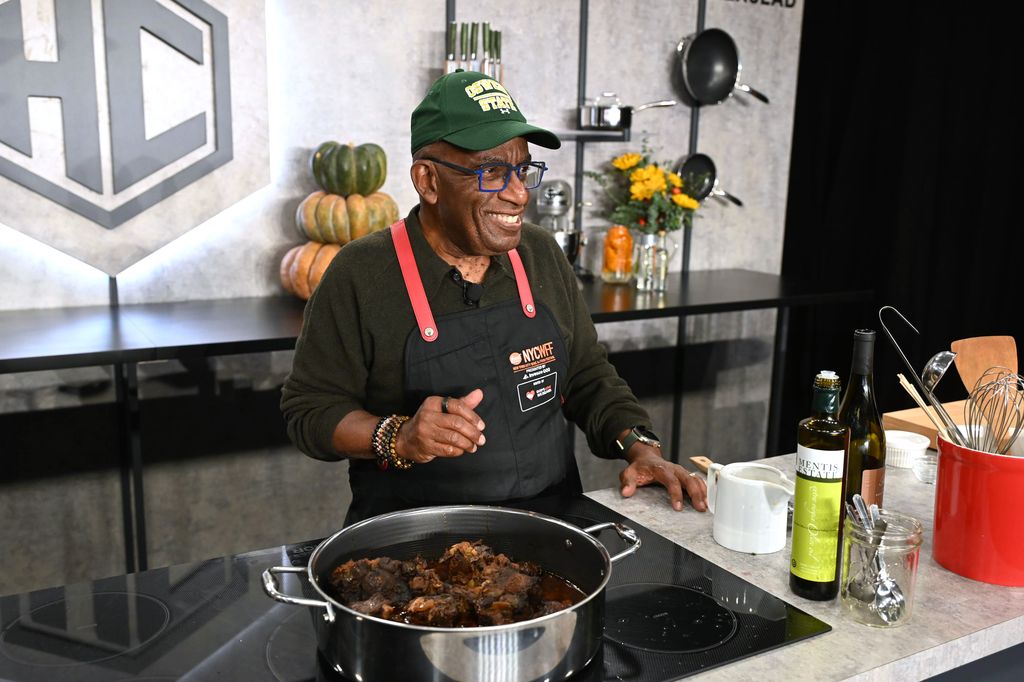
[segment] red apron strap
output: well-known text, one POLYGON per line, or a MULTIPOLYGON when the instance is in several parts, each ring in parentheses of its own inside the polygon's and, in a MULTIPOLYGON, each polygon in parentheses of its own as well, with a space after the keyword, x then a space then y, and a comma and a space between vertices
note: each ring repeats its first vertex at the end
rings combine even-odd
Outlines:
POLYGON ((390 228, 391 234, 405 284, 421 335, 424 341, 433 342, 438 338, 437 330, 427 298, 425 294, 409 239, 404 219, 394 223, 390 228))
POLYGON ((522 262, 517 250, 513 248, 508 253, 509 258, 515 275, 521 306, 525 315, 529 318, 535 317, 536 311, 529 282, 522 262))

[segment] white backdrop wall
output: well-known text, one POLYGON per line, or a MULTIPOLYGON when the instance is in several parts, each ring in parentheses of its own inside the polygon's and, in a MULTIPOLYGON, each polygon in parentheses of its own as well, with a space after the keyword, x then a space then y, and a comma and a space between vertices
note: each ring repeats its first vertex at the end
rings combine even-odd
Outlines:
MULTIPOLYGON (((269 183, 117 274, 121 303, 282 295, 277 273, 279 258, 299 240, 292 217, 299 200, 316 188, 307 168, 310 151, 324 140, 379 143, 387 152, 390 166, 384 190, 394 196, 404 214, 416 201, 408 180, 410 112, 442 67, 445 9, 443 0, 398 0, 386 3, 326 0, 208 0, 229 17, 235 116, 249 121, 266 112, 267 136, 235 126, 236 164, 265 163, 269 183), (257 54, 256 68, 265 70, 265 80, 244 75, 254 64, 242 64, 235 54, 257 54)), ((738 267, 778 273, 780 267, 802 11, 802 3, 769 4, 731 0, 708 0, 705 25, 726 29, 738 43, 745 81, 772 98, 767 106, 742 93, 699 112, 699 150, 714 157, 723 187, 745 201, 743 209, 714 199, 705 203, 693 234, 691 269, 738 267)), ((580 4, 575 0, 526 0, 516 3, 480 0, 457 3, 457 21, 489 21, 502 32, 507 85, 531 120, 558 130, 574 126, 580 4)), ((670 78, 676 42, 696 29, 697 0, 650 0, 644 3, 590 0, 586 90, 589 96, 612 89, 629 105, 676 96, 670 78)), ((750 340, 770 345, 774 331, 774 312, 754 312, 691 318, 686 342, 715 344, 714 391, 687 396, 686 414, 705 419, 734 419, 739 408, 753 437, 763 439, 771 365, 761 346, 750 350, 750 340)), ((0 310, 108 303, 107 275, 0 223, 0 310)), ((692 109, 682 105, 637 113, 631 144, 587 143, 584 164, 592 169, 647 138, 662 159, 677 158, 687 153, 692 109)), ((677 339, 673 320, 600 325, 601 338, 614 350, 670 345, 677 339)), ((557 152, 540 151, 554 178, 573 179, 575 144, 570 142, 557 152)), ((595 210, 586 210, 583 223, 590 239, 583 261, 594 266, 606 221, 595 210)), ((729 457, 740 445, 722 434, 722 442, 693 440, 694 447, 729 457)), ((70 230, 79 218, 54 203, 46 220, 70 230)), ((186 192, 220 193, 214 174, 186 192)), ((0 195, 6 199, 28 191, 0 177, 0 195)), ((181 234, 172 210, 162 216, 169 232, 181 234)), ((584 200, 594 200, 592 183, 587 182, 584 200)), ((747 434, 742 447, 757 449, 747 434)))

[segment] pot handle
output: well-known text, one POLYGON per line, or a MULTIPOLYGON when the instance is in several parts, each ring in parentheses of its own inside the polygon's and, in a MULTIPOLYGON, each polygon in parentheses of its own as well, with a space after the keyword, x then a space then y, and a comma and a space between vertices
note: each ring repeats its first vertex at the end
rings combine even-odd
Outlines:
POLYGON ((742 207, 743 203, 740 199, 722 189, 718 187, 716 182, 716 186, 712 190, 711 194, 722 197, 730 201, 736 205, 742 207))
POLYGON ((737 82, 734 87, 753 96, 766 104, 770 103, 767 96, 744 83, 737 82))
POLYGON ((335 619, 334 610, 329 602, 287 595, 279 591, 275 574, 284 573, 305 573, 307 569, 303 567, 297 567, 275 566, 263 571, 263 588, 266 594, 278 602, 295 605, 315 607, 323 607, 326 611, 322 616, 327 623, 333 623, 335 619))
POLYGON ((662 100, 643 104, 636 107, 632 110, 635 112, 641 111, 650 108, 675 106, 678 102, 675 100, 662 100))
POLYGON ((595 536, 599 531, 609 528, 614 528, 621 539, 629 545, 625 550, 610 558, 610 562, 613 563, 620 559, 637 551, 641 545, 641 540, 635 531, 631 528, 623 524, 614 522, 604 522, 584 529, 584 532, 595 536))

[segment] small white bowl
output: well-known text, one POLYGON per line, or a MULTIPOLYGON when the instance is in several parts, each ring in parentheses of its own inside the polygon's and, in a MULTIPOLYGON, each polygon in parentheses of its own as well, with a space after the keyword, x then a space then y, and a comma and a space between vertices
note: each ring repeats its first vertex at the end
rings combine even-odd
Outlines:
POLYGON ((915 461, 927 451, 930 444, 930 439, 923 435, 913 432, 897 430, 885 430, 886 444, 886 465, 899 468, 911 468, 915 461))

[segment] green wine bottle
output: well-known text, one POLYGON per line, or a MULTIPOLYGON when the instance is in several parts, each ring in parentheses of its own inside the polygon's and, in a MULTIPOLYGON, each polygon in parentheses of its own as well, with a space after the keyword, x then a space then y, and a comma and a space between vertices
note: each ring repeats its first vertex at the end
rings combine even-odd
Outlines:
POLYGON ((850 428, 850 447, 845 469, 845 499, 851 502, 854 494, 860 493, 868 505, 875 504, 883 508, 886 443, 873 388, 873 363, 875 331, 864 329, 854 331, 854 349, 849 381, 839 411, 839 422, 850 428))
POLYGON ((812 416, 799 423, 791 555, 790 588, 796 595, 813 600, 829 600, 836 596, 839 584, 840 532, 843 513, 844 484, 843 469, 849 444, 849 429, 838 421, 837 415, 840 380, 835 372, 823 370, 816 375, 813 386, 812 416))

